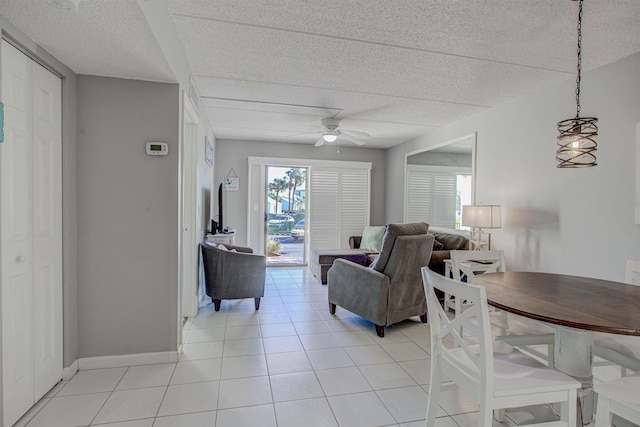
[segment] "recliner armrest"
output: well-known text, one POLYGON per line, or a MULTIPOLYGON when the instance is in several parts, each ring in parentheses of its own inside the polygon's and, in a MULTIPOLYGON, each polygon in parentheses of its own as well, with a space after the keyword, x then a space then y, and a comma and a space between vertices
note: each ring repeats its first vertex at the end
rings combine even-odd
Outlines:
POLYGON ((390 287, 390 278, 382 273, 376 271, 364 266, 342 259, 336 259, 328 272, 328 301, 347 310, 362 316, 379 325, 384 325, 386 321, 390 287))

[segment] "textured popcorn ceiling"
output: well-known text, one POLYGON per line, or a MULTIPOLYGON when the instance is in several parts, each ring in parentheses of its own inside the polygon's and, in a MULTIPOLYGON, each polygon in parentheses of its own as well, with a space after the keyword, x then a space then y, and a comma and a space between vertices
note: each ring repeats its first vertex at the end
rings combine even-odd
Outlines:
POLYGON ((153 35, 142 11, 135 0, 81 0, 77 10, 62 10, 49 5, 46 0, 0 0, 0 14, 11 23, 39 44, 46 50, 78 74, 94 75, 165 82, 175 81, 174 75, 153 35))
MULTIPOLYGON (((430 129, 467 117, 541 88, 575 78, 577 2, 566 0, 140 0, 81 0, 77 11, 70 14, 47 7, 46 0, 0 0, 0 13, 78 73, 164 81, 172 81, 172 73, 149 27, 155 17, 143 15, 138 2, 166 3, 201 96, 201 108, 207 109, 217 138, 314 143, 319 134, 298 135, 305 132, 318 131, 321 118, 338 116, 342 127, 370 133, 366 147, 386 148, 416 137, 430 129)), ((640 51, 640 0, 585 0, 583 27, 583 70, 593 69, 640 51)), ((583 87, 583 111, 590 112, 587 80, 583 87)), ((574 112, 569 98, 567 116, 574 112)))

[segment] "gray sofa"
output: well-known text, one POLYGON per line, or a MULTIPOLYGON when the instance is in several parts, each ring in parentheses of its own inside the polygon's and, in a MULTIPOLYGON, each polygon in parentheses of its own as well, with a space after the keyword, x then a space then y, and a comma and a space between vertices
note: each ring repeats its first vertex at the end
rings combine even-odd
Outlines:
POLYGON ((234 299, 255 298, 255 309, 259 311, 260 301, 264 294, 266 271, 266 256, 253 254, 253 249, 239 246, 224 245, 223 249, 212 243, 204 242, 200 244, 203 259, 206 287, 206 294, 213 299, 215 311, 220 311, 221 299, 234 299))
MULTIPOLYGON (((444 261, 450 258, 450 250, 466 250, 468 247, 468 238, 460 234, 449 233, 431 230, 428 232, 434 235, 434 242, 433 249, 429 263, 430 269, 444 275, 445 267, 444 261)), ((362 236, 350 236, 349 243, 351 249, 359 249, 362 238, 362 236)), ((371 264, 377 256, 377 252, 363 251, 367 257, 366 265, 371 264)))
POLYGON ((428 225, 424 223, 389 224, 383 238, 381 251, 374 262, 368 267, 342 259, 336 259, 328 272, 328 301, 331 314, 335 314, 336 305, 374 322, 377 335, 384 338, 384 327, 401 321, 413 316, 418 316, 426 323, 426 302, 420 268, 429 264, 434 240, 434 236, 428 234, 428 225))

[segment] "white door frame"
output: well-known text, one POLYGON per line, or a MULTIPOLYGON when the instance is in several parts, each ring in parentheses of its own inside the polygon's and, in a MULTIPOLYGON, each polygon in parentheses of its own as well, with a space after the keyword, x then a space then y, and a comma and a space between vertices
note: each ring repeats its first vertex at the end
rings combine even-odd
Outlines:
POLYGON ((189 98, 186 92, 183 92, 183 111, 181 157, 180 161, 181 179, 180 214, 180 251, 179 255, 180 277, 180 297, 181 305, 180 309, 181 319, 185 317, 194 317, 197 313, 198 258, 196 232, 196 158, 196 154, 198 119, 196 109, 189 98))
MULTIPOLYGON (((361 168, 366 168, 370 170, 373 165, 369 162, 327 160, 296 158, 281 158, 259 157, 249 156, 248 161, 248 189, 247 194, 249 207, 247 217, 247 243, 255 252, 259 248, 261 255, 264 251, 265 245, 264 220, 266 213, 266 166, 279 166, 295 168, 307 168, 308 173, 307 180, 308 182, 312 167, 361 168), (257 223, 261 223, 260 232, 255 228, 257 223)), ((310 250, 310 240, 305 234, 305 252, 308 265, 310 250)), ((311 196, 308 183, 306 188, 309 192, 305 198, 305 212, 309 212, 309 205, 311 196)), ((306 224, 307 231, 309 226, 306 224)))

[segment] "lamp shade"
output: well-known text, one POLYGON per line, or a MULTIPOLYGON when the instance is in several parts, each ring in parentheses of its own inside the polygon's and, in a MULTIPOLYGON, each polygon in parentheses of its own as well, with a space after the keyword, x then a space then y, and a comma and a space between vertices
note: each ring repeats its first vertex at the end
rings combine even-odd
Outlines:
POLYGON ((501 228, 501 209, 500 205, 464 205, 462 208, 462 212, 461 225, 470 227, 485 228, 489 229, 494 228, 501 228))

